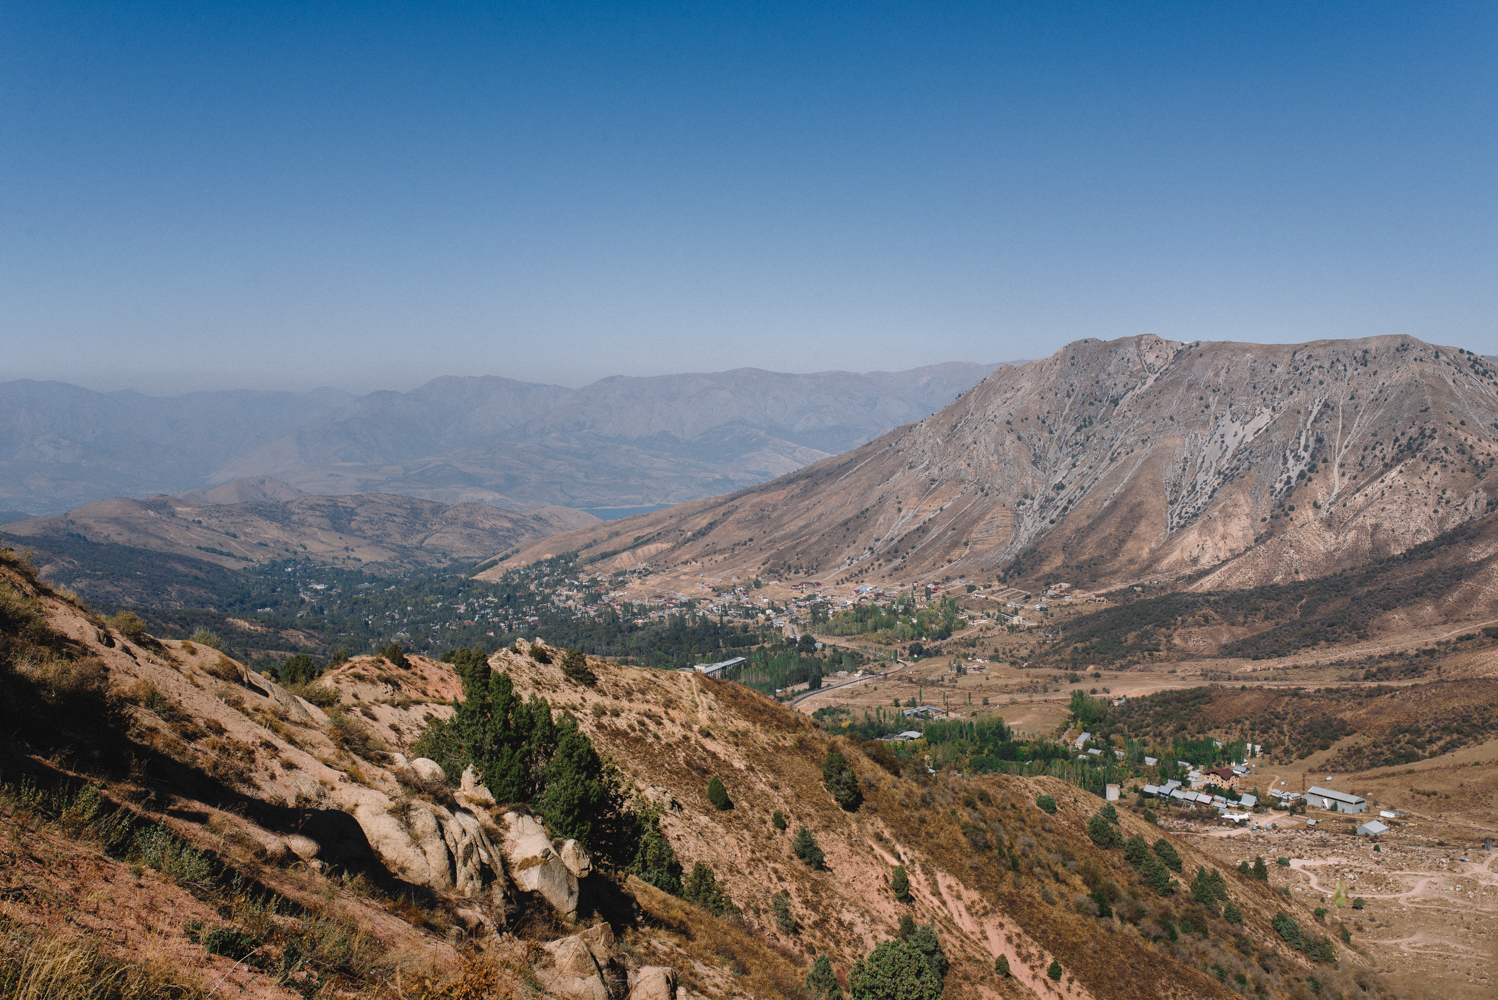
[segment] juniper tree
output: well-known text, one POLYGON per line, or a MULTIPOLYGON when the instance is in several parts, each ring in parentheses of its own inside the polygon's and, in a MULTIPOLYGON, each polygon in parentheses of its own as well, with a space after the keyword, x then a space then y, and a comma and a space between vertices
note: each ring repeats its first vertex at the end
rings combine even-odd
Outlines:
POLYGON ((861 803, 862 797, 857 777, 846 757, 835 747, 828 751, 823 763, 823 771, 824 785, 840 807, 847 811, 856 810, 861 803))
POLYGON ((825 857, 814 836, 807 827, 803 826, 799 828, 792 841, 793 852, 812 869, 818 869, 822 867, 825 857))

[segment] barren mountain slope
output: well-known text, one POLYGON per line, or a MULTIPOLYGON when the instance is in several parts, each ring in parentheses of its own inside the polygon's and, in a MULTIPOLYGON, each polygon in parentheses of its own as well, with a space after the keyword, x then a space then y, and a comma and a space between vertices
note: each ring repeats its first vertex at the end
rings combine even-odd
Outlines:
POLYGON ((1489 509, 1486 478, 1498 455, 1498 370, 1481 357, 1400 337, 1268 346, 1230 343, 1179 344, 1147 336, 1108 342, 1081 340, 1043 361, 998 370, 935 416, 897 430, 846 454, 751 489, 533 543, 489 573, 553 552, 579 550, 605 568, 634 561, 682 571, 877 580, 952 577, 1065 580, 1086 586, 1199 573, 1198 587, 1227 588, 1317 575, 1405 549, 1489 509))
MULTIPOLYGON (((1159 898, 1117 851, 1095 847, 1084 828, 1101 801, 1051 778, 953 778, 819 732, 804 717, 728 681, 589 661, 597 685, 582 686, 522 648, 493 654, 490 667, 510 674, 520 695, 538 694, 575 718, 639 793, 663 808, 662 827, 683 864, 709 863, 743 916, 719 919, 608 868, 576 875, 572 911, 550 911, 563 885, 528 893, 518 887, 532 863, 509 838, 517 814, 400 757, 429 719, 446 715, 459 678, 445 664, 360 657, 324 675, 316 705, 201 646, 125 634, 42 585, 7 553, 0 565, 7 717, 16 725, 0 746, 0 810, 10 822, 1 907, 7 926, 170 959, 177 973, 227 980, 250 996, 281 996, 307 985, 306 971, 372 994, 394 974, 489 972, 495 996, 530 983, 567 993, 560 939, 593 925, 588 942, 607 952, 621 996, 652 966, 672 968, 690 997, 795 995, 814 954, 828 954, 840 978, 906 914, 933 925, 950 960, 946 997, 1231 997, 1230 976, 1241 973, 1268 997, 1292 996, 1312 973, 1329 989, 1349 990, 1366 957, 1333 942, 1341 970, 1315 965, 1283 945, 1269 922, 1282 909, 1310 928, 1317 918, 1256 880, 1225 870, 1228 893, 1245 913, 1241 929, 1192 902, 1185 888, 1159 898), (839 808, 822 784, 822 759, 832 745, 848 754, 864 798, 853 812, 839 808), (58 768, 89 772, 110 801, 105 812, 26 791, 76 783, 58 768), (804 865, 770 821, 774 809, 813 832, 827 855, 822 868, 804 865), (153 825, 215 860, 196 879, 182 875, 182 848, 163 851, 153 825), (101 818, 119 802, 142 847, 122 847, 101 818), (260 960, 231 963, 198 943, 217 939, 224 948, 259 939, 260 960), (898 904, 887 883, 896 860, 909 869, 912 902, 898 904), (733 806, 714 810, 704 796, 710 775, 723 778, 733 806), (779 926, 771 897, 784 891, 798 929, 779 926), (1100 917, 1087 892, 1114 899, 1118 915, 1100 917), (1037 792, 1053 793, 1060 808, 1051 816, 1035 806, 1037 792), (285 974, 288 947, 309 963, 285 974), (280 911, 255 910, 263 898, 288 901, 280 911), (1007 956, 1012 978, 995 975, 996 956, 1007 956), (1053 984, 1044 973, 1053 958, 1063 971, 1053 984), (1175 922, 1212 932, 1175 935, 1175 922)), ((1122 832, 1157 838, 1162 832, 1123 808, 1122 832)), ((1185 879, 1208 858, 1178 840, 1185 879)))
MULTIPOLYGON (((5 537, 44 545, 47 539, 60 536, 95 542, 119 544, 212 563, 229 568, 294 556, 353 566, 363 563, 430 565, 478 558, 557 531, 599 523, 593 515, 559 506, 524 512, 503 511, 485 504, 448 505, 403 496, 366 494, 350 496, 303 496, 283 502, 265 501, 226 503, 207 498, 158 497, 147 500, 113 499, 90 504, 58 517, 32 519, 5 525, 5 537)), ((262 491, 268 488, 263 480, 245 489, 262 491)))

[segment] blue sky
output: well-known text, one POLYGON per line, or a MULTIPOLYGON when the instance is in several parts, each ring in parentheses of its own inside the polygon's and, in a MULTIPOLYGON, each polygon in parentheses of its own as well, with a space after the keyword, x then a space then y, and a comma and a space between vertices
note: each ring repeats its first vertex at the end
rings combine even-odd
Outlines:
POLYGON ((1283 341, 1398 333, 1498 354, 1498 5, 1472 4, 540 4, 131 4, 0 3, 0 379, 28 377, 165 392, 221 386, 407 388, 440 373, 482 373, 579 385, 601 376, 756 366, 788 371, 893 369, 940 361, 1042 357, 1072 339, 1152 333, 1180 339, 1283 341))

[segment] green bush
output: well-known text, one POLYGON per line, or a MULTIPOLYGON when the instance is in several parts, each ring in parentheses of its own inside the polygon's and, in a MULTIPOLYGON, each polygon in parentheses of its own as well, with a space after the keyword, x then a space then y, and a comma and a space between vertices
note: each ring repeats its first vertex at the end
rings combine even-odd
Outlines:
POLYGON ((1047 968, 1046 974, 1052 981, 1058 981, 1062 978, 1063 972, 1062 967, 1058 961, 1054 959, 1047 968))
POLYGON ((1182 869, 1182 861, 1178 853, 1168 840, 1162 837, 1154 843, 1153 850, 1163 863, 1175 873, 1180 873, 1182 869))
POLYGON ((1120 819, 1115 806, 1112 802, 1108 802, 1099 810, 1099 814, 1110 823, 1116 825, 1120 825, 1120 819))
POLYGON ((862 797, 857 777, 846 757, 835 748, 828 751, 823 763, 824 785, 840 807, 847 811, 856 810, 861 803, 862 797))
POLYGON ((718 776, 713 776, 710 780, 707 787, 707 797, 709 801, 716 810, 721 811, 729 809, 732 805, 724 785, 718 776))
POLYGON ((223 651, 223 640, 215 633, 209 630, 200 628, 192 633, 188 641, 195 644, 211 647, 216 650, 223 651))
POLYGON ((827 955, 823 954, 817 957, 807 974, 805 981, 806 989, 814 996, 828 1000, 840 1000, 842 993, 827 955))
POLYGON ((1352 902, 1353 909, 1360 911, 1364 909, 1365 905, 1365 901, 1363 897, 1355 897, 1352 902))
POLYGON ((820 869, 824 863, 825 857, 814 836, 808 828, 801 826, 793 838, 792 847, 796 856, 814 870, 820 869))
POLYGON ((1291 867, 1291 860, 1287 857, 1277 857, 1277 864, 1282 867, 1291 867))
POLYGON ((995 959, 994 966, 994 971, 1002 978, 1007 978, 1011 975, 1009 961, 1006 955, 1002 954, 995 959))
POLYGON ((1271 925, 1281 937, 1294 949, 1301 950, 1305 943, 1302 930, 1297 922, 1287 914, 1282 911, 1277 911, 1275 917, 1271 920, 1271 925))
POLYGON ((1252 870, 1252 874, 1255 879, 1264 882, 1268 882, 1269 878, 1268 868, 1264 860, 1263 856, 1257 856, 1252 870))
POLYGON ((908 875, 904 865, 895 865, 892 871, 891 880, 891 889, 896 899, 902 903, 909 903, 911 896, 908 875))
POLYGON ((1042 794, 1037 796, 1035 803, 1038 807, 1047 813, 1054 815, 1057 811, 1057 804, 1055 798, 1048 794, 1042 794))
POLYGON ((1107 821, 1107 819, 1100 813, 1092 816, 1089 820, 1087 826, 1087 834, 1094 844, 1103 849, 1108 849, 1121 846, 1123 842, 1123 838, 1118 828, 1107 821))
POLYGON ((1153 856, 1148 843, 1142 836, 1136 835, 1128 837, 1124 844, 1124 854, 1127 861, 1134 867, 1142 870, 1147 857, 1153 856))
POLYGON ((588 668, 585 654, 579 649, 572 649, 567 651, 563 657, 561 665, 564 676, 575 683, 590 687, 596 684, 596 675, 588 668))
POLYGON ((410 664, 406 657, 404 648, 398 643, 393 643, 381 651, 380 655, 394 666, 403 669, 409 668, 410 664))
POLYGON ((889 940, 878 944, 866 960, 856 961, 849 977, 852 1000, 942 1000, 942 978, 936 973, 920 948, 913 941, 889 940))
POLYGON ((304 654, 297 654, 288 658, 279 669, 279 682, 288 687, 300 687, 309 685, 319 677, 321 672, 310 655, 304 654))
POLYGON ((659 828, 660 806, 645 807, 637 801, 637 808, 626 816, 627 828, 619 838, 622 843, 632 842, 635 846, 625 867, 628 872, 661 890, 679 896, 683 893, 682 875, 683 869, 672 847, 659 828))
POLYGON ((133 612, 128 610, 122 610, 106 619, 107 623, 117 632, 131 641, 139 644, 141 640, 147 637, 147 629, 143 620, 133 612))
POLYGON ((790 935, 795 933, 799 930, 799 926, 791 911, 789 897, 785 892, 779 892, 772 897, 771 904, 777 927, 784 934, 790 935))
POLYGON ((1172 892, 1170 871, 1155 853, 1151 852, 1145 859, 1140 869, 1142 875, 1156 893, 1161 896, 1168 895, 1172 892))
POLYGON ((683 884, 682 898, 703 908, 715 916, 721 916, 737 909, 716 882, 715 873, 710 866, 702 862, 696 862, 690 874, 683 884))
POLYGON ((771 823, 778 831, 783 832, 787 829, 787 822, 785 816, 779 811, 773 811, 771 819, 771 823))
POLYGON ((254 952, 259 945, 259 940, 243 928, 232 926, 224 926, 209 932, 202 940, 203 947, 209 954, 225 956, 237 960, 245 958, 254 952))
POLYGON ((180 883, 198 883, 208 881, 213 873, 212 863, 206 855, 182 842, 161 825, 155 825, 136 832, 135 847, 141 862, 162 874, 180 883))
POLYGON ((1223 912, 1223 917, 1228 923, 1239 926, 1243 925, 1243 914, 1240 908, 1230 901, 1225 906, 1223 912))

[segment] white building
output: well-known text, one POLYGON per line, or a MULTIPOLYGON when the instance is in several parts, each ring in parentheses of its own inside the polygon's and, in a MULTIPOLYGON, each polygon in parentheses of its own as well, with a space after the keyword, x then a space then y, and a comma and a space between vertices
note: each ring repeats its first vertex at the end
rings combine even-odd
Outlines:
POLYGON ((1367 801, 1359 796, 1314 785, 1304 794, 1308 805, 1349 814, 1361 814, 1367 810, 1367 801))

